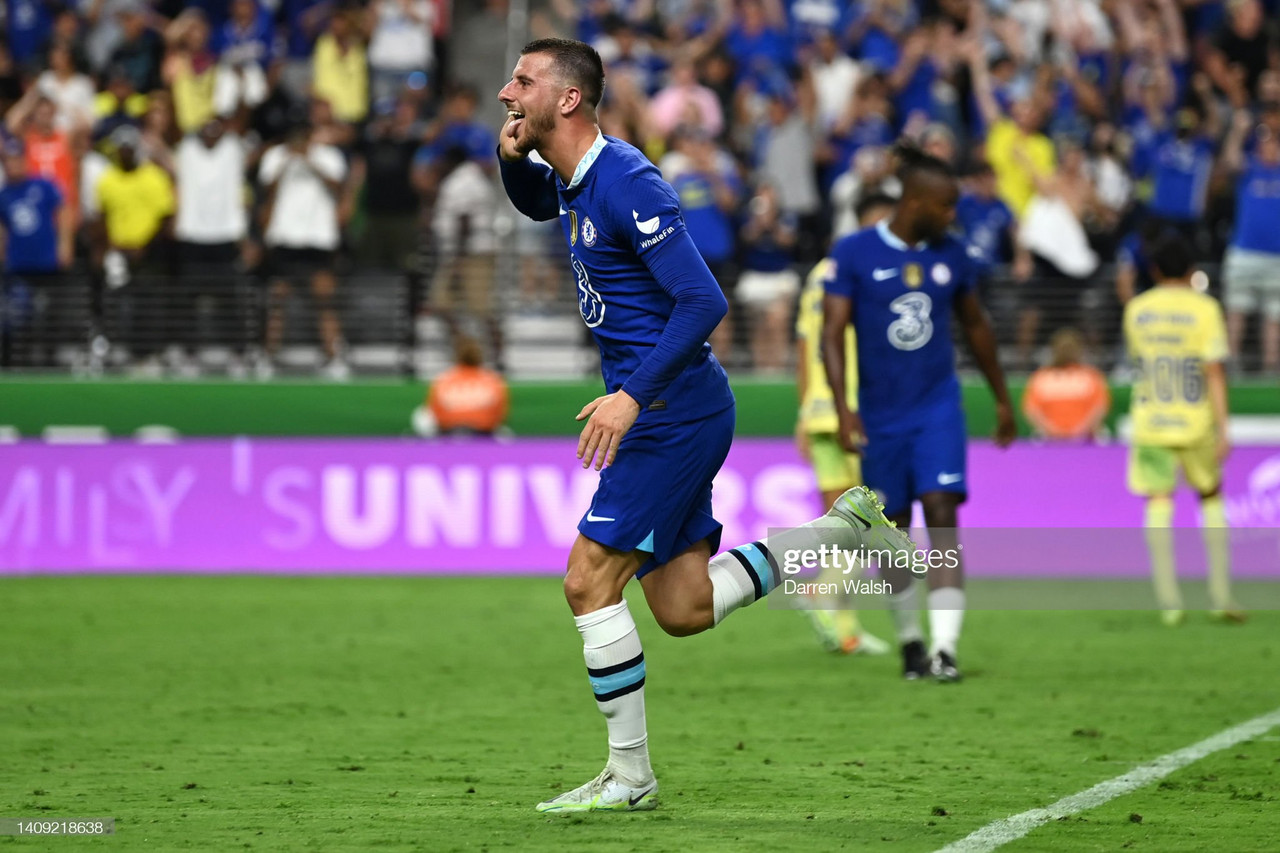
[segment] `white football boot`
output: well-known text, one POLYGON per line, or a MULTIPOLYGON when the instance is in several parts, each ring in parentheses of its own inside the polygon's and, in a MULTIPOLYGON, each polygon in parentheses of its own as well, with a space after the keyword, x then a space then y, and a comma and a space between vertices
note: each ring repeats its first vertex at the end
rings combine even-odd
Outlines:
POLYGON ((596 778, 577 788, 537 805, 535 810, 545 813, 577 813, 595 811, 645 811, 655 809, 658 804, 658 785, 655 778, 637 787, 618 779, 611 767, 606 767, 596 778))

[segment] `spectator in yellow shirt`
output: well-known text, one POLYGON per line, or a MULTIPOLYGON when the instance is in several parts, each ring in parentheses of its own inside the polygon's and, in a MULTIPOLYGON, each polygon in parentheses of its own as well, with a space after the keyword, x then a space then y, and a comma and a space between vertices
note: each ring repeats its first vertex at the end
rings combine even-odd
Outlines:
POLYGON ((123 127, 111 137, 117 148, 116 162, 105 170, 96 187, 108 249, 121 252, 131 261, 142 261, 176 209, 172 179, 162 168, 139 157, 139 136, 135 128, 123 127))
POLYGON ((369 110, 369 86, 365 47, 362 33, 350 11, 340 11, 333 16, 326 32, 318 39, 312 59, 313 83, 313 95, 329 102, 337 118, 348 123, 360 123, 366 118, 369 110))
POLYGON ((987 58, 980 40, 969 44, 969 61, 975 98, 987 130, 986 157, 996 174, 998 194, 1018 218, 1022 217, 1036 192, 1036 176, 1046 180, 1056 172, 1056 157, 1053 144, 1040 130, 1046 113, 1039 93, 1034 93, 1014 103, 1007 116, 995 96, 987 58))
POLYGON ((154 374, 160 369, 155 355, 164 344, 181 338, 186 330, 173 328, 172 319, 176 314, 170 283, 164 273, 167 267, 164 247, 175 208, 175 193, 169 173, 140 156, 141 140, 136 128, 122 126, 110 138, 117 148, 116 162, 106 168, 96 185, 101 218, 97 230, 99 239, 105 241, 102 263, 105 280, 118 303, 120 314, 124 338, 141 371, 154 374))

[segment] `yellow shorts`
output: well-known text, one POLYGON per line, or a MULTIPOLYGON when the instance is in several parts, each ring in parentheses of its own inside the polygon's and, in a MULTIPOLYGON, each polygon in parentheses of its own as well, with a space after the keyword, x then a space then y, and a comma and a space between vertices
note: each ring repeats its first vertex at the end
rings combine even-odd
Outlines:
POLYGON ((810 460, 816 475, 819 489, 824 492, 846 490, 862 483, 860 457, 846 452, 840 445, 834 433, 813 433, 809 435, 810 460))
POLYGON ((1128 467, 1128 485, 1131 492, 1143 496, 1158 496, 1171 494, 1177 487, 1179 469, 1191 488, 1202 494, 1214 492, 1220 487, 1222 479, 1221 465, 1217 458, 1215 440, 1211 438, 1191 446, 1173 447, 1146 445, 1134 445, 1130 451, 1128 467))

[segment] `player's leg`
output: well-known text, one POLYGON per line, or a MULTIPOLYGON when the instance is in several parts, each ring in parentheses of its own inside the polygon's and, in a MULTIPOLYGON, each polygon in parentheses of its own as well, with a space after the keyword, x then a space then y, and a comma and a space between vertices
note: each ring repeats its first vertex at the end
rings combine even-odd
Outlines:
MULTIPOLYGON (((711 544, 718 543, 720 526, 710 514, 711 482, 726 457, 732 440, 735 413, 731 409, 701 421, 687 424, 637 424, 625 435, 613 464, 603 470, 590 508, 579 523, 579 536, 571 553, 564 589, 583 640, 584 656, 598 707, 605 716, 609 734, 609 760, 600 775, 585 784, 538 806, 539 811, 647 810, 657 805, 657 787, 649 762, 644 714, 644 659, 634 621, 621 593, 632 576, 641 577, 647 596, 652 583, 642 579, 678 554, 682 563, 692 559, 702 577, 702 589, 680 589, 669 609, 654 608, 661 624, 672 633, 694 633, 711 625, 711 592, 706 570, 711 544), (688 547, 710 537, 700 554, 684 555, 688 547)), ((682 570, 678 579, 692 579, 682 570)))
POLYGON ((930 653, 932 674, 941 681, 957 681, 960 677, 957 662, 957 647, 963 622, 965 599, 963 571, 957 539, 958 507, 967 497, 967 436, 962 412, 956 411, 939 423, 952 425, 941 426, 922 432, 912 446, 912 477, 921 503, 933 553, 942 553, 955 557, 928 571, 931 646, 930 653))
POLYGON ((283 336, 285 303, 290 294, 291 288, 288 279, 284 277, 275 277, 269 283, 267 289, 267 309, 263 344, 265 355, 268 360, 274 357, 282 342, 283 336))
MULTIPOLYGON (((884 654, 890 649, 884 641, 862 629, 856 613, 848 604, 847 597, 826 596, 820 599, 815 596, 806 612, 823 648, 828 651, 849 654, 884 654)), ((846 453, 833 433, 814 433, 809 436, 809 455, 824 506, 831 507, 849 489, 861 483, 861 461, 857 455, 846 453)), ((852 575, 843 575, 839 567, 833 565, 821 573, 816 580, 820 583, 839 581, 852 575)))
POLYGON ((1210 440, 1182 451, 1179 456, 1188 485, 1198 493, 1200 500, 1202 534, 1205 544, 1208 568, 1207 577, 1212 617, 1224 621, 1238 623, 1245 621, 1245 614, 1232 598, 1230 586, 1230 557, 1229 526, 1221 491, 1222 473, 1214 442, 1210 440))
POLYGON ((337 280, 329 260, 321 260, 319 256, 328 256, 328 253, 317 252, 317 268, 313 270, 310 283, 317 316, 318 331, 326 357, 330 362, 336 361, 340 355, 341 327, 336 308, 335 299, 337 288, 337 280))
POLYGON ((941 681, 955 681, 960 679, 957 661, 957 648, 962 628, 966 601, 964 589, 963 565, 958 546, 958 507, 965 495, 955 492, 933 491, 923 494, 920 498, 930 541, 930 551, 956 556, 952 562, 945 561, 928 571, 928 602, 931 642, 930 647, 931 673, 941 681))
POLYGON ((713 628, 737 610, 763 598, 781 586, 781 565, 789 553, 808 551, 818 554, 823 547, 854 551, 860 549, 915 550, 908 537, 885 518, 874 495, 860 486, 841 494, 827 513, 809 522, 730 549, 710 559, 710 554, 719 540, 719 524, 709 533, 705 521, 709 519, 710 493, 706 496, 706 510, 695 513, 679 539, 680 552, 651 571, 642 570, 640 579, 651 609, 660 626, 672 636, 689 636, 713 628))
POLYGON ((1280 373, 1280 282, 1275 279, 1279 274, 1272 265, 1267 284, 1267 291, 1264 296, 1261 332, 1263 356, 1263 369, 1274 377, 1275 373, 1280 373))
MULTIPOLYGON (((871 436, 862 460, 863 481, 884 501, 887 519, 899 529, 907 530, 910 526, 913 491, 910 460, 910 450, 914 437, 911 433, 889 436, 871 436)), ((889 563, 880 565, 880 576, 888 586, 887 603, 902 655, 904 679, 915 680, 928 674, 929 661, 920 618, 919 585, 909 566, 889 563)))
POLYGON ((1136 445, 1129 451, 1128 482, 1130 491, 1145 498, 1144 521, 1144 532, 1151 563, 1153 583, 1157 604, 1161 611, 1164 623, 1172 627, 1182 623, 1184 616, 1176 572, 1172 526, 1174 511, 1172 496, 1177 480, 1177 461, 1175 453, 1166 447, 1136 445))
POLYGON ((585 663, 597 706, 606 719, 610 756, 603 772, 588 783, 536 806, 541 812, 576 812, 600 810, 646 810, 655 807, 657 786, 648 759, 644 699, 645 663, 636 625, 622 596, 622 590, 648 556, 638 551, 624 552, 594 541, 580 534, 572 547, 563 588, 583 642, 585 663))
POLYGON ((1257 288, 1257 274, 1245 255, 1238 249, 1231 247, 1226 252, 1223 262, 1223 305, 1225 309, 1230 357, 1237 368, 1241 367, 1242 346, 1245 337, 1248 318, 1259 310, 1259 296, 1257 288))

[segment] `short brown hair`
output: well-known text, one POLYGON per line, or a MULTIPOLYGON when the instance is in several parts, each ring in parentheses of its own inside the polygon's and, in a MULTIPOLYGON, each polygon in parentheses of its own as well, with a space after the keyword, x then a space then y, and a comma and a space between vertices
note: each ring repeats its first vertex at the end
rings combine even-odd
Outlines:
POLYGON ((584 100, 593 110, 598 107, 603 95, 605 83, 605 74, 602 60, 598 52, 590 45, 580 41, 558 38, 544 38, 527 43, 521 51, 521 55, 544 53, 552 55, 556 72, 567 82, 581 91, 584 100))
POLYGON ((455 359, 461 366, 480 367, 483 363, 483 351, 478 341, 474 337, 462 336, 455 342, 455 359))

